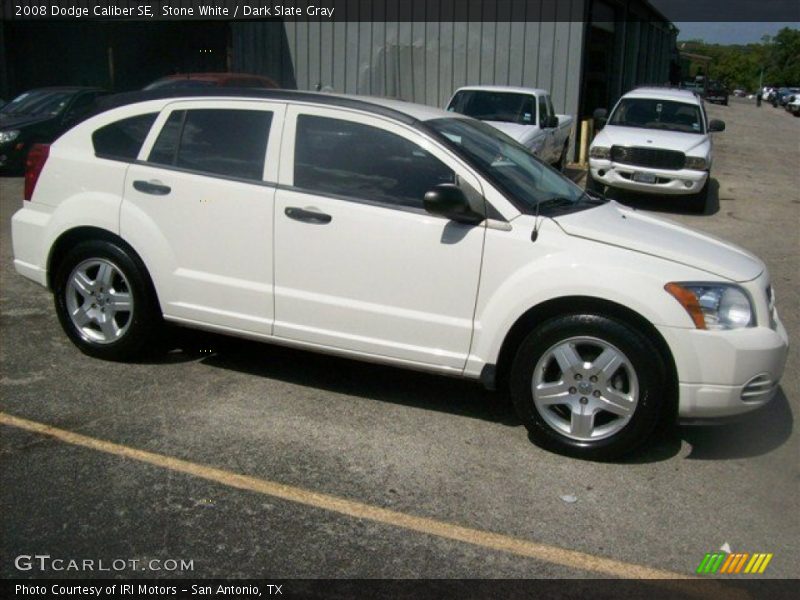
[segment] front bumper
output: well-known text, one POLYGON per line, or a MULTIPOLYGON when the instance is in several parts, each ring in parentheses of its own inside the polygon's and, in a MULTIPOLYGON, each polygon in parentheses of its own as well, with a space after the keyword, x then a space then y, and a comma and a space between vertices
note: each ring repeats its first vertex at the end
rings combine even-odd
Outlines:
POLYGON ((695 194, 701 191, 708 178, 708 172, 687 169, 675 170, 667 170, 642 167, 619 163, 603 159, 589 159, 590 171, 594 180, 610 187, 651 194, 672 195, 684 195, 695 194), (656 183, 644 183, 633 179, 634 173, 646 173, 654 175, 656 179, 656 183))
POLYGON ((672 350, 678 372, 679 386, 678 419, 713 419, 741 414, 754 410, 766 404, 774 397, 784 371, 788 349, 788 335, 780 320, 776 315, 774 329, 764 326, 732 331, 706 331, 665 327, 658 328, 672 350))

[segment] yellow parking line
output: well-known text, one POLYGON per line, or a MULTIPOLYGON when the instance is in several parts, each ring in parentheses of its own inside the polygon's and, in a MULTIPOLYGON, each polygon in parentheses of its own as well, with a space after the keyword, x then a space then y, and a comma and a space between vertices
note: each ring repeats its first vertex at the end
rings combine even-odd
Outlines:
MULTIPOLYGON (((249 491, 341 514, 486 548, 593 573, 622 578, 647 579, 690 579, 690 576, 673 572, 625 562, 495 533, 465 527, 429 518, 411 515, 363 503, 203 465, 102 440, 0 412, 0 424, 48 436, 66 443, 130 459, 194 476, 230 487, 249 491)), ((703 586, 696 588, 687 586, 682 590, 692 594, 699 593, 703 586)), ((700 582, 694 583, 713 584, 709 581, 700 582)))

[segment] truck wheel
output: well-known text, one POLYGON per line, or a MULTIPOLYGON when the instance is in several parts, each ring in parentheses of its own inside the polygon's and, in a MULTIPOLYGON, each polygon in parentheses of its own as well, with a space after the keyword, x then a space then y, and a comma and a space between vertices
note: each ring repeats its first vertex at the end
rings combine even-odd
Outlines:
POLYGON ((690 208, 691 211, 698 214, 705 214, 707 206, 710 181, 710 174, 702 189, 694 195, 689 196, 690 208))
POLYGON ((117 244, 102 240, 92 240, 79 243, 71 249, 58 268, 54 280, 54 299, 56 311, 63 329, 74 344, 87 355, 108 360, 127 360, 142 354, 155 339, 162 318, 144 267, 139 260, 117 244))
POLYGON ((529 432, 533 442, 546 449, 575 457, 596 460, 609 460, 631 451, 647 439, 657 424, 663 397, 665 370, 660 354, 645 335, 628 325, 601 315, 573 314, 552 319, 531 331, 521 344, 512 365, 510 377, 510 393, 517 412, 529 432))
POLYGON ((591 191, 603 194, 605 190, 605 185, 593 179, 591 172, 591 170, 587 170, 587 174, 586 179, 585 188, 587 191, 591 191))

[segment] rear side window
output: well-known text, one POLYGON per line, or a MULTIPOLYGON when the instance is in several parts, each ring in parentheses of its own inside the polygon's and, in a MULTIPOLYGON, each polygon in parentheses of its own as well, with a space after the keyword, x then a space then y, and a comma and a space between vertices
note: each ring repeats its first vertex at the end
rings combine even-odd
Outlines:
POLYGON ((297 120, 294 172, 294 185, 298 188, 382 203, 422 209, 424 194, 438 184, 455 182, 455 173, 443 163, 416 144, 402 137, 375 127, 338 119, 301 115, 297 120))
POLYGON ((266 111, 227 109, 194 109, 172 112, 162 129, 150 154, 149 161, 158 164, 169 165, 210 174, 260 181, 262 177, 267 144, 273 113, 266 111))
POLYGON ((120 120, 105 126, 93 132, 92 138, 95 154, 102 157, 130 161, 135 160, 148 133, 158 113, 148 113, 120 120))

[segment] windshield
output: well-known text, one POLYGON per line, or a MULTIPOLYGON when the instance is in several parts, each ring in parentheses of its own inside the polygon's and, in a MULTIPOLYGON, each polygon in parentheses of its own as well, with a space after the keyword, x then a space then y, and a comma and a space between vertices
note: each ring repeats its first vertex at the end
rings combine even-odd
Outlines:
POLYGON ((490 125, 470 119, 442 118, 429 121, 425 123, 441 140, 508 196, 519 209, 530 214, 536 214, 539 202, 541 214, 546 214, 553 209, 568 209, 577 205, 586 198, 582 189, 536 158, 523 146, 490 125))
POLYGON ((609 119, 608 124, 612 125, 702 134, 704 129, 699 106, 687 103, 657 99, 635 98, 628 98, 620 101, 609 119))
POLYGON ((75 92, 65 91, 40 90, 21 94, 2 108, 0 114, 5 115, 49 115, 54 116, 60 113, 66 106, 75 92))
POLYGON ((458 92, 449 105, 448 110, 457 112, 480 120, 515 123, 520 124, 531 124, 535 122, 535 110, 534 99, 531 95, 517 93, 473 90, 463 90, 458 92))

